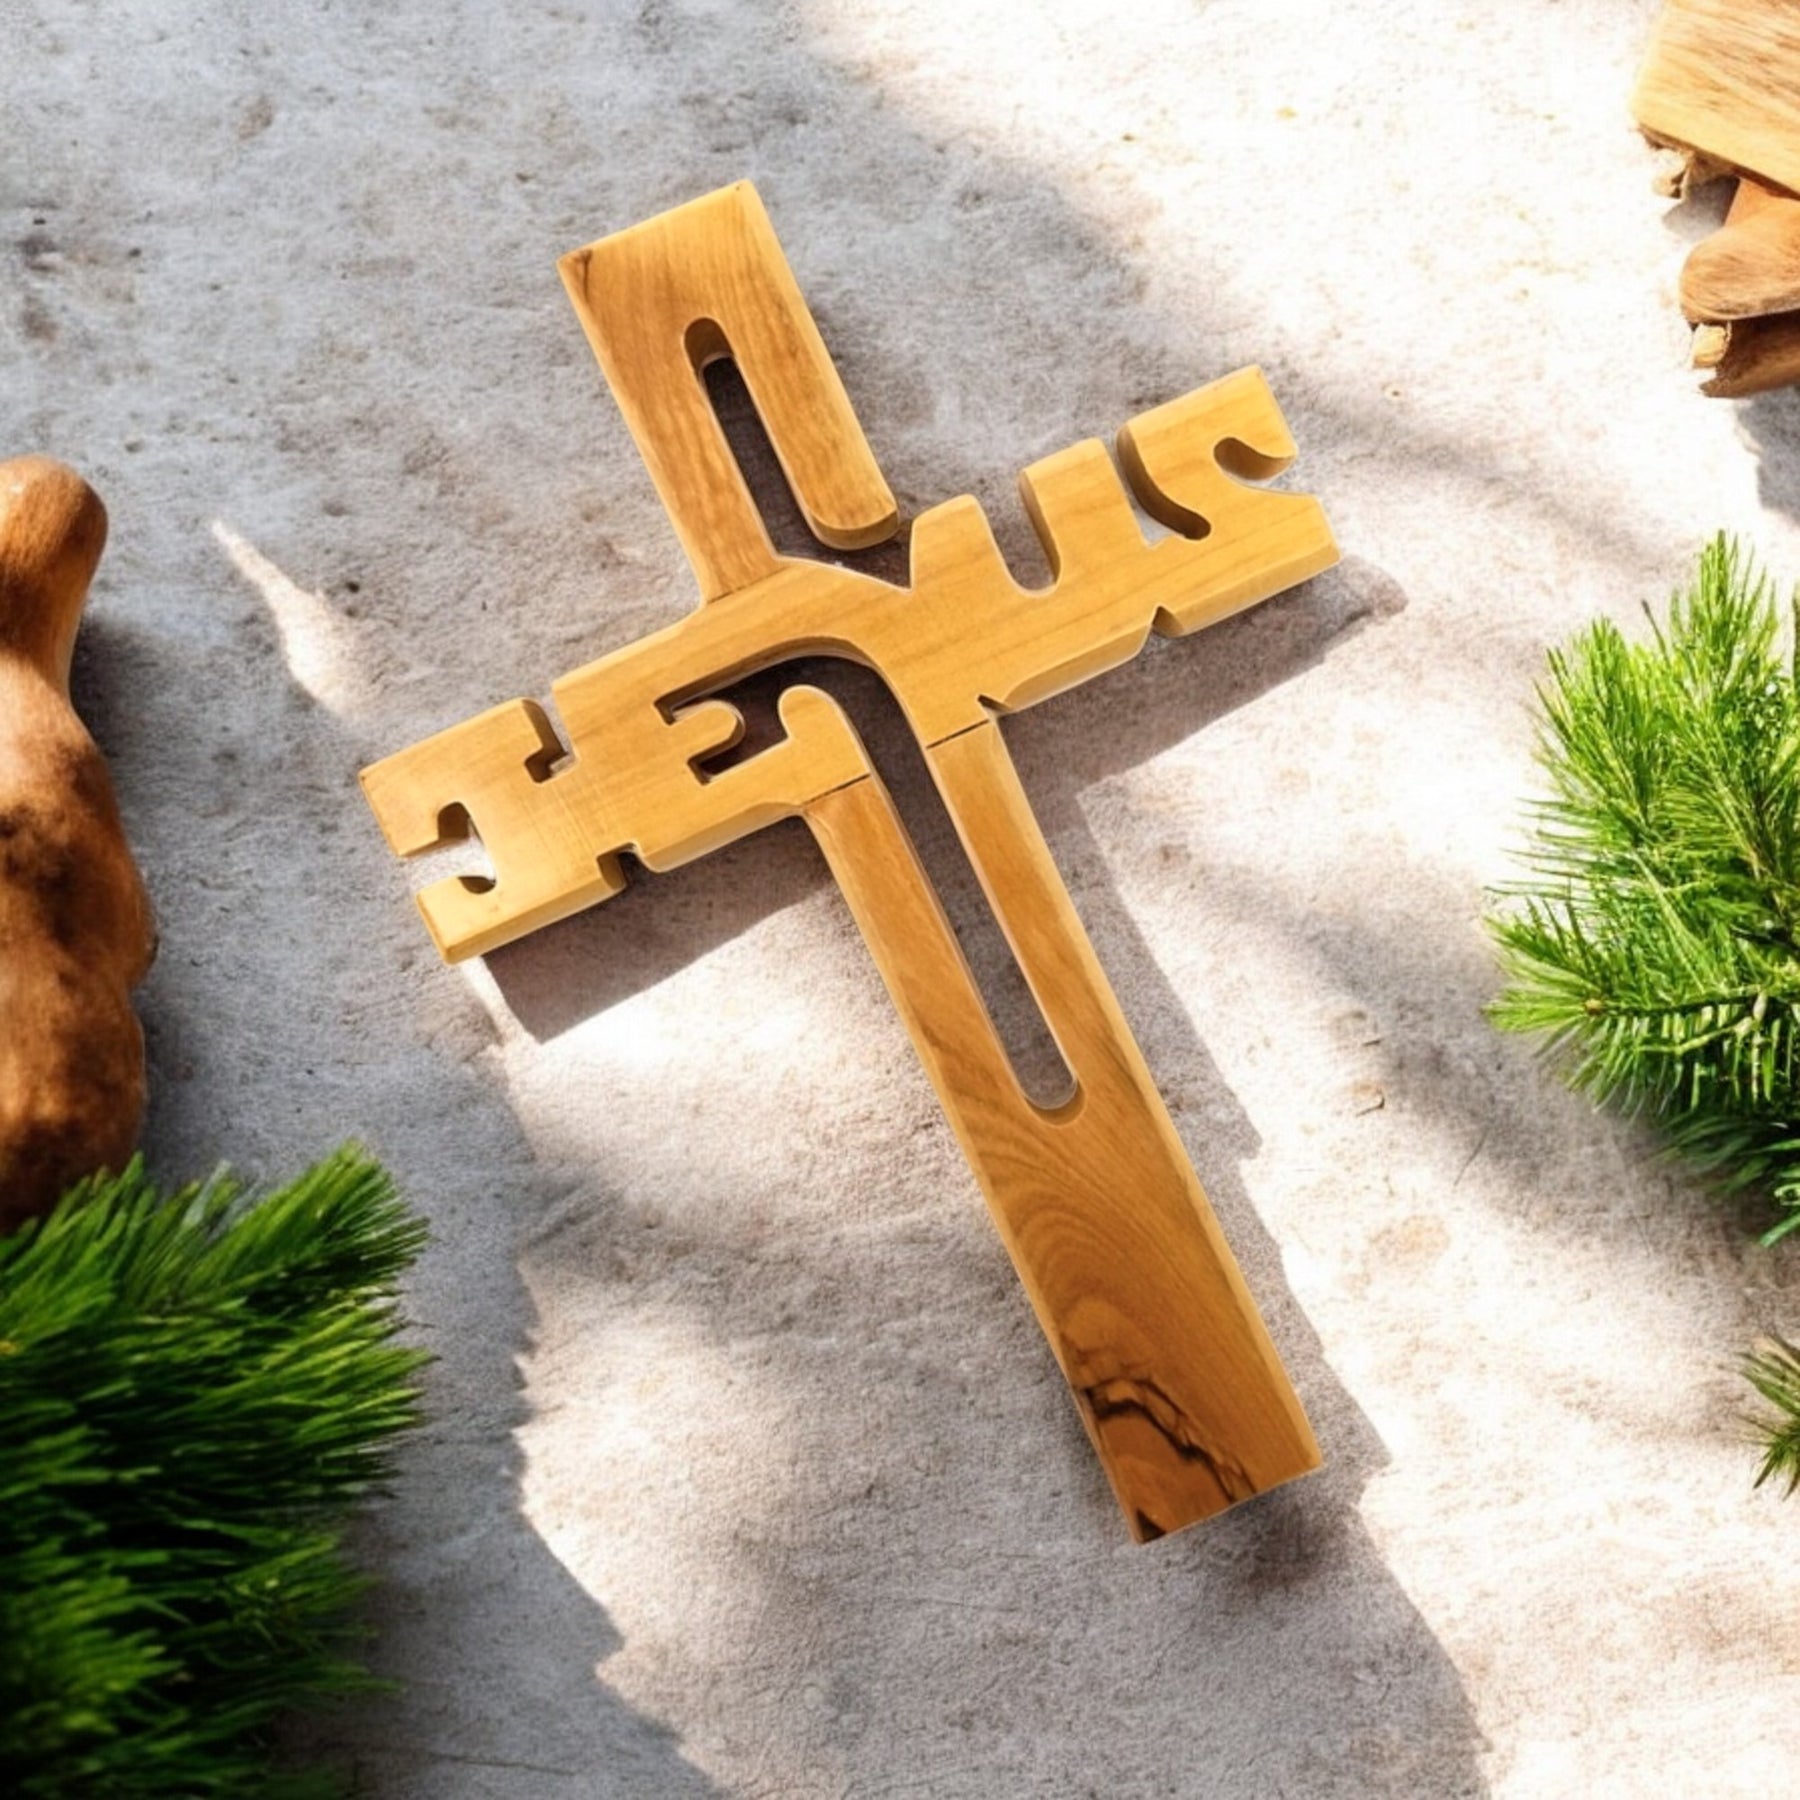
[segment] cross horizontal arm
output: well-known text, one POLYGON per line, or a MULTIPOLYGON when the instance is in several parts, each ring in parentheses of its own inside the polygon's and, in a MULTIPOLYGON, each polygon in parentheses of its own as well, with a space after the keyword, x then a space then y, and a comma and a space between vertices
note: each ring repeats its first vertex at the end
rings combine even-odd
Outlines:
POLYGON ((1323 510, 1312 496, 1248 486, 1291 461, 1294 445, 1261 372, 1250 368, 1138 417, 1120 432, 1120 462, 1140 505, 1181 534, 1147 544, 1112 459, 1093 439, 1031 465, 1020 486, 1054 574, 1047 590, 1023 590, 1011 578, 980 505, 965 496, 925 512, 913 526, 911 583, 903 589, 824 562, 778 560, 773 573, 554 683, 553 693, 569 739, 565 748, 531 702, 512 702, 403 751, 364 771, 365 792, 395 851, 411 856, 477 833, 494 868, 491 879, 458 876, 424 889, 418 900, 439 950, 449 961, 481 953, 620 891, 617 852, 629 849, 655 870, 671 868, 802 808, 858 775, 837 737, 790 721, 784 742, 708 779, 697 766, 731 746, 743 725, 734 707, 703 697, 757 671, 808 653, 841 654, 868 665, 885 679, 926 747, 1050 696, 1134 656, 1152 630, 1178 636, 1229 615, 1330 566, 1338 554, 1323 510))

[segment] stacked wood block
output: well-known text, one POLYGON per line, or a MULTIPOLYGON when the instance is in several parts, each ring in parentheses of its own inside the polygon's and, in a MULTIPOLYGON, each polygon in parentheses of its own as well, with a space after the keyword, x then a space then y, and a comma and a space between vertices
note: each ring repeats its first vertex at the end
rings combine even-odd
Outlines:
POLYGON ((1694 329, 1693 363, 1710 374, 1703 391, 1726 398, 1753 394, 1800 380, 1800 0, 1666 0, 1631 103, 1639 127, 1653 144, 1677 151, 1682 161, 1667 185, 1677 195, 1714 179, 1733 178, 1738 183, 1725 223, 1693 249, 1681 275, 1680 304, 1694 329))

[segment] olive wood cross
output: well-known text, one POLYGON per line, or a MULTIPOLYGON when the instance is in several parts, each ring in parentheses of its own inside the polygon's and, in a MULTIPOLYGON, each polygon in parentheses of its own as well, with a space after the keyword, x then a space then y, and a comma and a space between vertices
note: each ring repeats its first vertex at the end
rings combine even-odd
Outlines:
POLYGON ((741 182, 568 255, 559 266, 575 307, 698 577, 704 604, 673 625, 554 682, 566 746, 532 700, 512 700, 364 770, 365 793, 396 853, 410 857, 477 832, 494 873, 440 880, 417 897, 432 938, 448 961, 480 954, 621 891, 621 850, 664 872, 781 818, 800 815, 817 837, 979 1182, 1119 1501, 1139 1539, 1158 1537, 1318 1465, 1310 1427, 1058 874, 1003 743, 996 719, 1128 660, 1154 632, 1181 636, 1328 568, 1338 551, 1316 499, 1244 485, 1283 469, 1294 447, 1261 372, 1250 368, 1139 416, 1118 433, 1118 465, 1141 506, 1175 534, 1148 543, 1106 448, 1091 439, 1032 464, 1021 476, 1023 498, 1054 572, 1048 589, 1025 591, 1012 580, 977 501, 957 497, 916 519, 906 588, 828 562, 778 555, 710 402, 701 371, 718 357, 734 358, 809 528, 826 546, 854 550, 895 534, 897 510, 754 188, 741 182), (781 695, 782 741, 727 768, 706 768, 739 739, 744 719, 718 692, 794 657, 824 653, 858 660, 882 676, 902 708, 983 889, 1076 1084, 1071 1098, 1045 1108, 1023 1091, 906 829, 848 717, 826 693, 798 684, 781 695))

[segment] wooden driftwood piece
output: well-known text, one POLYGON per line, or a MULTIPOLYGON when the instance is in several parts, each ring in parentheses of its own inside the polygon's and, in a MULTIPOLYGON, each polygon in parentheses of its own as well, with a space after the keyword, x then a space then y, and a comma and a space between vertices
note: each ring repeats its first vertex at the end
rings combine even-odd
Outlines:
POLYGON ((1788 315, 1800 310, 1800 92, 1800 7, 1787 0, 1664 0, 1632 99, 1633 114, 1650 142, 1678 152, 1683 166, 1664 190, 1684 197, 1690 186, 1719 175, 1736 175, 1738 184, 1726 223, 1692 250, 1681 274, 1681 304, 1694 326, 1693 366, 1714 371, 1703 391, 1732 398, 1787 384, 1800 374, 1791 349, 1800 328, 1788 315))
POLYGON ((779 819, 799 815, 821 844, 975 1172, 1132 1530, 1154 1538, 1317 1466, 1309 1425, 1049 856, 996 720, 1129 659, 1153 632, 1180 636, 1327 568, 1338 554, 1322 510, 1309 496, 1246 486, 1285 467, 1294 447, 1261 373, 1249 369, 1138 417, 1120 433, 1118 463, 1094 440, 1034 463, 1020 483, 1055 576, 1046 590, 1022 591, 1009 575, 979 504, 966 496, 929 509, 914 523, 906 588, 828 563, 778 555, 715 415, 699 372, 713 358, 734 357, 811 531, 828 546, 868 545, 897 528, 896 508, 755 192, 741 183, 565 257, 563 280, 696 571, 703 604, 679 622, 553 683, 566 746, 534 701, 511 701, 364 770, 364 790, 395 851, 410 856, 478 832, 493 874, 453 876, 419 895, 427 926, 446 959, 479 954, 619 891, 623 850, 664 871, 779 819), (731 767, 710 767, 740 739, 744 719, 719 691, 796 656, 825 654, 861 661, 886 680, 922 746, 932 777, 1077 1086, 1067 1103, 1042 1108, 1023 1092, 916 851, 852 724, 823 691, 794 685, 780 699, 784 739, 731 767), (1178 535, 1147 543, 1126 490, 1178 535))
POLYGON ((149 904, 128 849, 104 761, 69 701, 69 668, 81 607, 105 541, 107 516, 96 494, 71 469, 44 457, 0 462, 0 1229, 48 1208, 67 1187, 95 1169, 122 1167, 135 1145, 144 1099, 143 1041, 129 996, 154 956, 154 930, 149 904))
POLYGON ((1739 179, 1725 224, 1695 246, 1684 264, 1680 286, 1681 305, 1689 321, 1720 323, 1800 310, 1800 199, 1747 176, 1739 179))

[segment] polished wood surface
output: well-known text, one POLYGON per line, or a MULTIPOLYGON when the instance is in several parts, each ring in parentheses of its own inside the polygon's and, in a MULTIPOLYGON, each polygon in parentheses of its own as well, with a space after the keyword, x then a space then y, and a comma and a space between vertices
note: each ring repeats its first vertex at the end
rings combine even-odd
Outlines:
POLYGON ((884 541, 898 528, 898 511, 754 188, 741 182, 565 256, 558 267, 581 322, 694 568, 705 600, 746 587, 775 571, 779 560, 697 373, 727 355, 736 359, 810 529, 826 545, 851 550, 884 541))
POLYGON ((553 683, 565 744, 532 701, 511 701, 365 770, 364 789, 395 851, 410 856, 477 835, 492 867, 428 886, 418 903, 446 958, 480 954, 618 890, 621 851, 664 871, 783 817, 802 816, 818 838, 968 1156, 1133 1532, 1156 1537, 1317 1466, 1318 1451, 1303 1412, 1053 865, 1007 755, 995 720, 1128 660, 1152 631, 1180 636, 1327 568, 1338 554, 1322 510, 1311 496, 1253 486, 1284 469, 1295 449, 1265 380, 1247 369, 1135 418, 1119 434, 1116 457, 1092 440, 1032 464, 1020 484, 1054 574, 1042 591, 1014 583, 979 505, 965 496, 927 510, 913 525, 906 587, 833 564, 777 555, 705 393, 701 372, 710 356, 734 357, 813 533, 834 548, 868 543, 898 526, 889 495, 754 191, 743 183, 564 258, 563 278, 692 561, 704 603, 682 620, 553 683), (981 883, 1077 1084, 1056 1108, 1036 1107, 1020 1088, 929 881, 855 730, 831 698, 801 685, 781 695, 782 741, 728 767, 709 767, 740 739, 743 717, 717 694, 756 671, 819 652, 853 658, 881 674, 906 715, 981 883), (1176 535, 1149 540, 1132 502, 1176 535))
POLYGON ((926 752, 931 773, 1075 1083, 1073 1098, 1057 1107, 1034 1106, 1022 1090, 890 797, 876 774, 832 791, 805 813, 880 969, 979 1182, 1121 1506, 1139 1539, 1154 1538, 1317 1466, 1319 1455, 1305 1416, 1051 859, 994 722, 951 736, 926 752))

